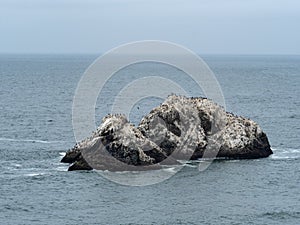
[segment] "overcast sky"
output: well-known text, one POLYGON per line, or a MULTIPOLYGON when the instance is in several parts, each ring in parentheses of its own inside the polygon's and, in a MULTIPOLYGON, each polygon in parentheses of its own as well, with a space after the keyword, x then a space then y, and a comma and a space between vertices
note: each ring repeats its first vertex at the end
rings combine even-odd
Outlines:
POLYGON ((300 54, 300 0, 295 0, 0 0, 0 53, 101 53, 126 42, 149 39, 170 41, 183 45, 200 54, 300 54))

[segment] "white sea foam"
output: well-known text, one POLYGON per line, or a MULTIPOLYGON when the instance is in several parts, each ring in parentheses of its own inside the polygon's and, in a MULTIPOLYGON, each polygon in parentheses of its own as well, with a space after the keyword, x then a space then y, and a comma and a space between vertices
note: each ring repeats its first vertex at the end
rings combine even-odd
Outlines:
POLYGON ((63 141, 47 141, 43 140, 31 139, 21 139, 5 138, 0 138, 0 141, 11 142, 24 142, 39 143, 47 144, 52 143, 59 143, 63 141))
POLYGON ((32 177, 45 175, 45 173, 28 173, 30 174, 26 174, 23 176, 32 177))
POLYGON ((59 155, 63 157, 66 155, 66 152, 60 152, 59 155))
POLYGON ((183 166, 188 167, 195 168, 199 166, 191 164, 189 163, 187 163, 183 166))
POLYGON ((171 167, 162 169, 164 171, 173 173, 177 172, 176 168, 177 169, 176 167, 171 167))
POLYGON ((106 171, 96 170, 96 172, 100 174, 104 177, 110 180, 124 185, 139 186, 143 186, 146 184, 151 184, 158 183, 163 178, 167 175, 168 178, 172 176, 178 172, 182 166, 178 166, 170 167, 169 166, 164 168, 156 170, 136 171, 128 171, 116 172, 106 171))
POLYGON ((60 166, 55 169, 57 171, 68 171, 68 166, 60 166))
MULTIPOLYGON (((236 159, 232 159, 230 160, 226 160, 227 163, 235 163, 240 161, 242 160, 236 159)), ((256 161, 258 161, 257 159, 256 161)))
POLYGON ((17 164, 13 164, 13 166, 18 168, 23 167, 21 166, 23 165, 19 164, 15 163, 17 164))
POLYGON ((283 149, 277 148, 272 148, 273 152, 273 153, 270 157, 270 158, 275 159, 295 159, 300 158, 300 149, 288 148, 281 148, 283 149))

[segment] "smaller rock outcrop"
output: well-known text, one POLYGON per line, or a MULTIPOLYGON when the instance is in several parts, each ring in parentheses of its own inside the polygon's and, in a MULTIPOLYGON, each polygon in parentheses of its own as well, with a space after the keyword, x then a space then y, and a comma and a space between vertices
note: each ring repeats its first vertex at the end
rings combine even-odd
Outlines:
MULTIPOLYGON (((167 158, 167 156, 159 147, 144 136, 142 134, 134 125, 130 124, 124 115, 109 115, 104 118, 100 127, 94 132, 92 136, 75 145, 72 149, 68 151, 62 161, 66 163, 75 163, 68 170, 79 170, 81 169, 86 170, 93 169, 117 171, 124 170, 136 170, 137 165, 139 169, 143 169, 143 166, 148 166, 156 164, 158 159, 160 161, 167 158)), ((151 169, 159 168, 159 166, 152 166, 151 169)))

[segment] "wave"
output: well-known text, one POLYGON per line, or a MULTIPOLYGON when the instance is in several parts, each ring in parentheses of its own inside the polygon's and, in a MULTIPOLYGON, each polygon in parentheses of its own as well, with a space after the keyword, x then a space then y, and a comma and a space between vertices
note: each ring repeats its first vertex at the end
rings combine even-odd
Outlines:
POLYGON ((66 152, 59 152, 59 154, 62 158, 63 157, 66 155, 66 152))
POLYGON ((60 143, 63 141, 47 141, 43 140, 31 139, 20 139, 4 138, 0 138, 0 141, 15 142, 24 142, 39 143, 45 144, 54 143, 60 143))
POLYGON ((261 216, 266 217, 268 217, 273 220, 285 220, 291 218, 300 218, 300 212, 298 211, 281 211, 277 212, 268 212, 261 215, 261 216))
POLYGON ((58 166, 60 167, 56 167, 55 170, 58 171, 64 171, 62 172, 68 171, 68 166, 58 166))
POLYGON ((178 168, 176 167, 168 167, 170 168, 166 168, 160 169, 166 172, 175 173, 177 172, 178 168))
POLYGON ((28 174, 24 174, 25 177, 29 177, 42 176, 46 174, 47 173, 30 173, 28 174))
POLYGON ((270 158, 275 159, 296 159, 300 158, 300 149, 290 148, 272 148, 273 152, 273 153, 270 157, 270 158))

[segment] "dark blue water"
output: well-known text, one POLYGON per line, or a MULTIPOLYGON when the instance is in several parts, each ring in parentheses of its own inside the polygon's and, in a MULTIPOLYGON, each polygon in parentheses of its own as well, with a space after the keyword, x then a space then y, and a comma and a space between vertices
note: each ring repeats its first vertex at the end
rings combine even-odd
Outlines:
MULTIPOLYGON (((198 172, 196 163, 191 164, 164 182, 149 186, 142 187, 122 186, 107 180, 94 171, 86 172, 67 172, 67 165, 59 163, 62 152, 73 146, 75 142, 72 127, 72 101, 77 84, 85 70, 97 56, 53 55, 0 55, 0 62, 0 185, 0 224, 192 224, 299 224, 300 218, 300 109, 300 56, 208 56, 204 58, 216 75, 220 83, 225 97, 227 110, 250 118, 259 123, 268 136, 274 153, 270 158, 255 160, 215 161, 205 172, 198 172)), ((121 71, 104 89, 96 108, 98 123, 109 110, 115 91, 120 90, 123 85, 140 76, 162 74, 180 83, 192 95, 200 95, 201 91, 191 88, 195 85, 180 71, 165 65, 139 64, 121 71)), ((158 103, 161 99, 146 99, 137 103, 130 116, 131 121, 137 123, 141 116, 158 103)))

